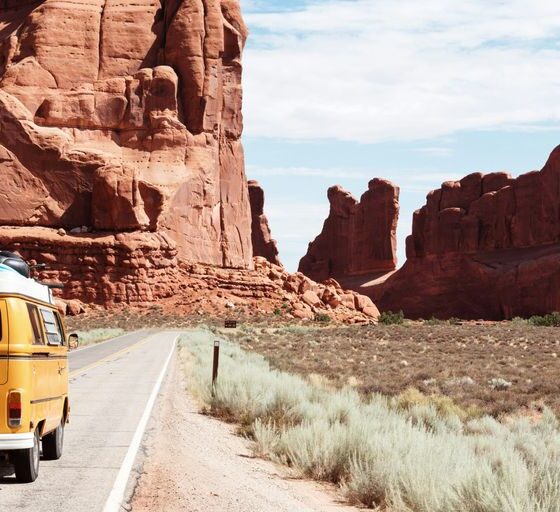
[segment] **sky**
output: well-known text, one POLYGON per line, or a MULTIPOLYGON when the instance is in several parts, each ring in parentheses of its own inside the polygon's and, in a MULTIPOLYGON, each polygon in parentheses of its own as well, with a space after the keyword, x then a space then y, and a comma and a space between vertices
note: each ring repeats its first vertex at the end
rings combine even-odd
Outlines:
POLYGON ((373 177, 390 179, 401 188, 398 239, 399 266, 404 262, 404 242, 411 229, 412 213, 425 203, 426 194, 448 180, 457 179, 472 172, 508 171, 514 175, 542 168, 551 151, 560 143, 560 10, 553 0, 391 0, 240 0, 250 33, 244 56, 244 140, 247 176, 260 182, 265 192, 265 210, 285 268, 294 272, 308 245, 320 232, 328 211, 327 188, 338 183, 359 198, 373 177))

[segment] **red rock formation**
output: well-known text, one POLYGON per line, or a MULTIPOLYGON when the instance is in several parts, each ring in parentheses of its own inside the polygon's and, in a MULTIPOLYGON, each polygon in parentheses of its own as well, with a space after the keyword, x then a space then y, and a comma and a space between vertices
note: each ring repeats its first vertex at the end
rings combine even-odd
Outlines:
POLYGON ((176 244, 164 233, 148 233, 92 234, 84 233, 68 234, 61 230, 46 228, 4 227, 0 229, 0 247, 9 243, 11 248, 27 256, 31 264, 39 261, 48 263, 48 269, 39 271, 37 277, 47 282, 62 281, 66 285, 62 291, 54 290, 64 300, 59 302, 60 309, 68 314, 76 314, 91 309, 92 305, 110 307, 126 304, 143 307, 157 304, 173 314, 188 314, 203 312, 218 315, 238 315, 230 309, 237 306, 252 315, 272 315, 276 312, 289 319, 313 320, 319 315, 327 315, 334 321, 353 323, 376 322, 380 313, 370 299, 355 292, 347 292, 334 280, 321 284, 315 283, 301 274, 290 274, 281 267, 261 257, 255 258, 255 269, 225 269, 207 265, 178 262, 176 244))
POLYGON ((339 186, 332 187, 327 191, 330 204, 330 213, 324 224, 322 232, 309 246, 307 254, 300 261, 299 270, 314 280, 322 281, 330 277, 338 279, 367 274, 385 273, 396 268, 396 230, 399 208, 399 188, 388 181, 375 178, 369 182, 368 190, 363 194, 359 202, 354 197, 339 186))
POLYGON ((257 181, 251 180, 248 183, 252 217, 252 243, 254 256, 260 256, 277 265, 281 265, 278 251, 276 241, 272 239, 267 217, 264 213, 264 191, 257 181))
MULTIPOLYGON (((203 307, 207 302, 219 308, 226 300, 245 301, 248 308, 268 313, 283 306, 292 318, 310 319, 323 312, 343 321, 375 321, 379 313, 371 301, 354 293, 343 292, 338 284, 319 285, 300 275, 289 275, 281 268, 258 258, 255 271, 251 238, 251 214, 241 141, 242 125, 241 55, 247 34, 237 0, 72 0, 0 0, 0 171, 3 177, 0 209, 0 246, 15 250, 33 263, 49 264, 37 277, 65 283, 63 308, 74 314, 95 303, 101 306, 163 304, 177 311, 203 307), (309 305, 312 292, 319 300, 309 305)), ((263 216, 258 220, 263 242, 272 249, 263 216)))
MULTIPOLYGON (((163 234, 174 242, 178 259, 222 266, 247 268, 252 266, 250 209, 241 142, 241 52, 247 35, 237 0, 137 0, 133 3, 114 0, 34 1, 1 0, 0 5, 0 170, 3 176, 3 193, 0 197, 0 224, 6 226, 37 226, 69 229, 85 226, 96 232, 121 233, 145 233, 142 239, 150 244, 163 234)), ((58 254, 63 257, 69 247, 60 240, 58 254)), ((84 235, 95 246, 98 235, 84 235)))
POLYGON ((414 214, 412 235, 407 239, 407 261, 404 267, 370 292, 383 310, 403 310, 409 318, 447 317, 498 319, 560 311, 560 146, 552 153, 543 170, 522 175, 515 179, 504 173, 472 174, 457 182, 447 182, 427 196, 427 204, 414 214))
POLYGON ((164 233, 150 233, 130 232, 115 234, 101 233, 97 234, 83 233, 72 234, 47 228, 0 227, 0 246, 8 246, 27 257, 30 263, 45 263, 49 266, 37 276, 47 282, 63 282, 65 286, 61 296, 67 300, 78 299, 89 305, 113 306, 119 304, 148 304, 160 298, 173 296, 181 279, 181 273, 177 258, 177 244, 164 233))

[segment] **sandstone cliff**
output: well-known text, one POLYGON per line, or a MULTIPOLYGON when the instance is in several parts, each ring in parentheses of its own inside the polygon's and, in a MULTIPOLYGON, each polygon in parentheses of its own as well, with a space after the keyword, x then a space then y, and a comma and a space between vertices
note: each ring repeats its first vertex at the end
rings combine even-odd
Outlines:
POLYGON ((33 1, 3 0, 0 4, 0 168, 4 178, 0 207, 0 224, 7 226, 35 226, 72 229, 83 226, 98 232, 117 233, 143 232, 144 239, 155 243, 163 232, 175 241, 178 258, 222 266, 251 267, 252 261, 249 202, 240 138, 242 130, 241 99, 241 55, 246 35, 237 0, 138 0, 130 3, 115 0, 33 1))
POLYGON ((522 175, 515 179, 504 173, 472 174, 457 182, 447 182, 427 196, 427 204, 414 214, 412 235, 407 239, 407 263, 383 284, 369 290, 369 295, 377 300, 382 310, 402 310, 411 318, 447 317, 498 319, 560 311, 560 146, 552 153, 543 170, 522 175))
POLYGON ((276 241, 272 239, 267 217, 264 213, 264 191, 257 181, 251 179, 248 183, 250 201, 252 216, 252 226, 251 230, 252 236, 253 255, 263 257, 273 264, 281 265, 276 241))
MULTIPOLYGON (((0 199, 0 246, 17 251, 28 260, 49 265, 38 277, 64 283, 63 299, 71 299, 69 310, 76 314, 86 305, 111 306, 121 304, 147 306, 155 302, 176 312, 206 311, 223 314, 232 301, 269 315, 282 305, 292 318, 312 319, 322 313, 344 321, 374 321, 379 313, 368 298, 342 291, 338 285, 319 285, 300 275, 290 275, 271 263, 258 260, 255 268, 251 238, 251 209, 241 141, 242 123, 241 57, 247 34, 237 0, 36 0, 0 0, 0 171, 4 177, 0 199)), ((277 262, 265 217, 260 210, 255 235, 273 262, 277 262)))
POLYGON ((339 186, 331 187, 328 191, 330 206, 329 216, 325 221, 322 232, 309 245, 307 253, 300 261, 299 270, 314 280, 321 281, 331 277, 342 279, 352 276, 386 273, 396 268, 396 231, 399 208, 399 188, 387 180, 373 179, 359 201, 339 186))

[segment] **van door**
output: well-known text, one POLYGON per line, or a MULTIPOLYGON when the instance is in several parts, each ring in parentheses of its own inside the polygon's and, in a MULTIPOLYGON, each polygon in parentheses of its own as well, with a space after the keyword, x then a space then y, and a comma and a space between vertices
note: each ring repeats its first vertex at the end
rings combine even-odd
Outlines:
POLYGON ((8 379, 9 361, 9 347, 8 324, 8 320, 6 304, 4 300, 0 300, 0 385, 6 384, 8 379))
POLYGON ((49 401, 48 417, 46 424, 47 432, 59 426, 61 420, 64 400, 64 395, 61 385, 61 374, 66 371, 67 362, 65 358, 65 349, 62 329, 56 313, 52 310, 44 307, 39 307, 40 314, 47 339, 46 349, 49 357, 43 366, 43 370, 48 379, 49 401))

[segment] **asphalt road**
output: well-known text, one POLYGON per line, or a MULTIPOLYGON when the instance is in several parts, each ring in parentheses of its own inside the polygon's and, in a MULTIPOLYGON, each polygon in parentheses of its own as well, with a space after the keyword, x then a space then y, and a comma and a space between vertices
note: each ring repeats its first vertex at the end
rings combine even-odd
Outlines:
POLYGON ((18 484, 4 471, 0 480, 0 511, 66 512, 95 512, 103 510, 109 496, 115 489, 115 482, 123 477, 123 461, 130 457, 129 447, 139 435, 137 428, 146 415, 148 403, 160 378, 178 334, 174 332, 151 333, 145 331, 124 336, 113 341, 70 353, 70 389, 71 411, 70 423, 65 430, 64 450, 63 457, 57 461, 41 461, 39 479, 32 484, 18 484))

